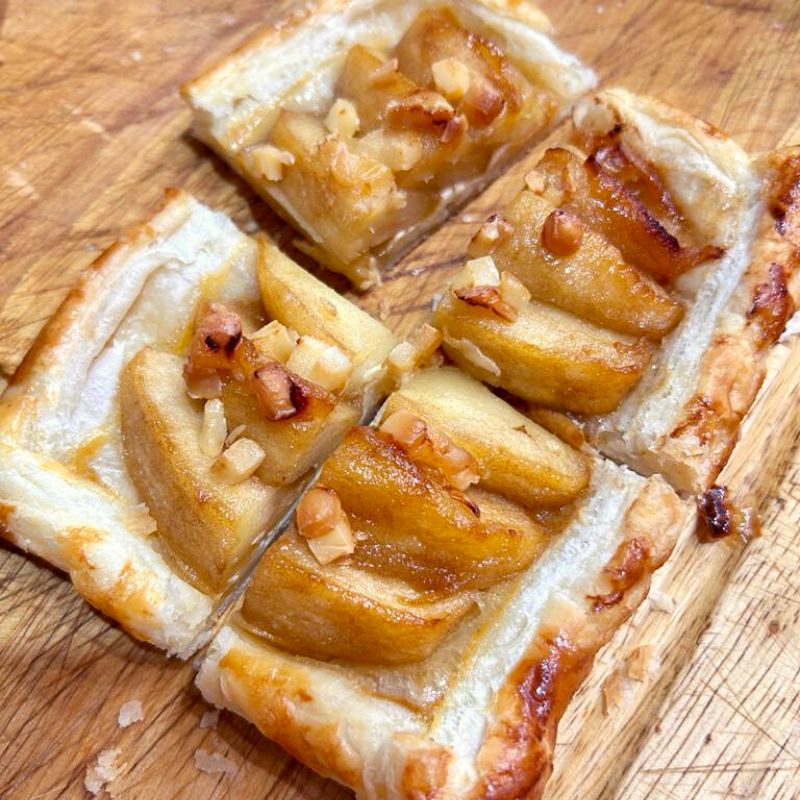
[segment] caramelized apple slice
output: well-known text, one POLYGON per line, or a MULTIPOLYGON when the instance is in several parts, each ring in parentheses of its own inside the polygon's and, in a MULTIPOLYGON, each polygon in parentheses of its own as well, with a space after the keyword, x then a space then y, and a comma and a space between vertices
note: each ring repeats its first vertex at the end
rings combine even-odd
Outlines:
POLYGON ((214 458, 201 450, 202 404, 188 398, 182 374, 183 360, 179 357, 144 348, 123 371, 119 392, 126 462, 134 483, 158 524, 159 536, 194 587, 212 595, 223 591, 242 558, 260 535, 274 525, 285 510, 282 495, 252 478, 230 485, 222 482, 212 471, 214 458))
POLYGON ((397 187, 391 170, 380 162, 362 153, 355 152, 344 139, 327 131, 322 122, 312 115, 296 112, 282 111, 270 133, 271 143, 281 151, 291 154, 294 162, 285 168, 281 179, 270 183, 270 191, 279 197, 313 241, 321 242, 346 266, 367 253, 392 235, 406 205, 406 197, 397 187))
POLYGON ((471 127, 484 127, 491 124, 507 108, 513 112, 519 111, 531 90, 530 84, 493 43, 483 37, 464 28, 450 9, 439 8, 421 12, 397 45, 395 52, 401 72, 418 84, 432 88, 437 87, 432 65, 451 59, 449 63, 460 65, 466 75, 465 90, 461 98, 461 105, 471 127))
MULTIPOLYGON (((618 250, 591 229, 584 229, 574 252, 563 254, 556 253, 543 231, 555 208, 543 198, 528 190, 522 192, 503 215, 509 226, 507 234, 498 238, 491 254, 498 269, 510 271, 519 278, 535 299, 550 303, 598 325, 626 334, 660 339, 675 327, 683 315, 683 308, 657 283, 623 260, 618 250)), ((479 232, 474 241, 479 242, 483 236, 479 232)), ((496 225, 498 221, 492 220, 488 225, 496 225)))
POLYGON ((598 231, 619 250, 626 262, 641 268, 659 281, 669 281, 707 259, 719 257, 722 251, 712 246, 698 247, 691 245, 684 245, 651 214, 636 192, 632 191, 621 179, 604 166, 603 160, 596 155, 591 156, 584 162, 573 152, 560 148, 552 148, 547 151, 536 169, 546 180, 545 197, 556 205, 573 211, 591 227, 598 231))
POLYGON ((284 535, 264 556, 244 597, 241 616, 246 626, 275 645, 294 653, 321 659, 336 658, 361 663, 400 664, 424 660, 472 607, 474 600, 471 594, 461 593, 441 599, 427 599, 402 581, 379 576, 340 562, 322 566, 315 559, 304 542, 292 531, 284 535))
POLYGON ((426 586, 485 588, 528 566, 541 551, 547 536, 542 527, 516 504, 484 493, 470 493, 469 497, 446 487, 428 471, 411 459, 399 445, 370 427, 350 430, 340 447, 325 461, 319 482, 337 493, 357 538, 353 559, 390 574, 401 574, 426 586))
POLYGON ((514 322, 503 321, 486 309, 460 301, 448 291, 435 312, 434 322, 443 332, 445 353, 466 372, 492 385, 501 387, 527 400, 554 408, 587 414, 607 413, 615 409, 629 390, 637 383, 649 361, 651 350, 645 342, 600 328, 547 304, 531 301, 514 322))
POLYGON ((362 133, 372 130, 384 124, 388 105, 393 101, 401 100, 423 88, 398 71, 396 60, 384 60, 375 53, 362 45, 355 45, 349 51, 335 88, 335 95, 351 100, 356 107, 360 122, 360 129, 362 133))
POLYGON ((314 336, 340 348, 353 361, 353 370, 346 392, 363 390, 366 383, 379 382, 383 364, 398 340, 378 321, 313 276, 284 254, 271 242, 262 236, 258 238, 257 271, 262 300, 267 313, 302 335, 314 336))
POLYGON ((279 365, 274 365, 289 376, 290 411, 278 419, 270 420, 249 383, 231 380, 224 384, 222 399, 230 430, 245 425, 245 435, 257 443, 266 454, 263 464, 259 467, 257 474, 265 483, 272 485, 290 484, 300 478, 323 459, 349 427, 358 422, 360 410, 343 401, 339 402, 333 394, 289 372, 279 365))
POLYGON ((528 419, 479 383, 455 368, 448 367, 421 371, 414 375, 389 397, 383 412, 384 419, 401 408, 414 413, 446 434, 459 446, 467 450, 477 460, 483 488, 500 493, 525 506, 560 506, 575 498, 589 483, 589 467, 585 457, 528 419))

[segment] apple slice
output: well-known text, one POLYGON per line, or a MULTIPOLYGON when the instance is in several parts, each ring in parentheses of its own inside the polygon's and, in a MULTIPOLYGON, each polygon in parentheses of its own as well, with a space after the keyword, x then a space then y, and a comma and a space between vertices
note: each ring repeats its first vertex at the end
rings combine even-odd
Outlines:
POLYGON ((267 420, 251 388, 239 381, 231 380, 225 383, 222 393, 222 399, 229 428, 233 430, 241 425, 245 426, 244 435, 253 440, 263 449, 266 455, 263 463, 257 472, 259 478, 269 485, 283 485, 295 482, 323 460, 347 429, 358 422, 361 409, 343 401, 338 401, 334 395, 306 381, 296 378, 305 388, 303 409, 294 416, 276 421, 267 420))
MULTIPOLYGON (((698 247, 690 243, 685 245, 653 215, 643 201, 648 195, 642 191, 634 191, 624 180, 627 170, 620 169, 618 174, 612 171, 602 153, 593 155, 584 161, 572 151, 561 148, 550 148, 535 169, 546 181, 545 197, 555 205, 572 210, 618 249, 627 263, 637 266, 659 281, 667 282, 707 259, 719 257, 722 251, 714 246, 698 247)), ((675 227, 674 220, 663 219, 685 239, 689 238, 684 225, 675 227)))
POLYGON ((491 254, 498 269, 511 271, 526 286, 534 299, 550 303, 598 325, 629 335, 660 339, 672 330, 683 316, 683 307, 652 279, 624 261, 618 250, 584 224, 576 251, 566 254, 556 254, 549 249, 543 231, 555 209, 546 199, 525 189, 502 215, 510 227, 507 235, 499 237, 491 254))
POLYGON ((353 369, 345 395, 362 392, 367 384, 379 384, 385 374, 385 361, 398 340, 381 323, 309 273, 288 257, 273 243, 264 237, 258 237, 257 271, 262 300, 268 314, 302 335, 314 336, 340 348, 353 361, 353 369))
POLYGON ((385 165, 366 154, 354 151, 345 139, 330 133, 314 115, 282 110, 270 134, 270 143, 290 160, 276 181, 267 177, 269 191, 277 196, 313 241, 320 242, 345 265, 349 265, 392 236, 406 207, 406 198, 396 185, 392 171, 385 165))
POLYGON ((554 408, 585 414, 601 414, 613 411, 641 377, 650 359, 651 349, 644 340, 638 340, 597 327, 555 307, 531 300, 514 322, 505 321, 486 309, 457 299, 452 291, 447 291, 435 312, 434 323, 443 332, 445 353, 462 369, 489 384, 503 388, 527 400, 554 408))
POLYGON ((456 64, 465 74, 465 90, 459 99, 471 127, 481 128, 490 125, 505 111, 518 112, 531 92, 531 86, 522 74, 495 45, 483 37, 464 28, 450 9, 438 8, 421 12, 401 39, 395 50, 400 71, 417 84, 431 88, 436 88, 436 76, 433 66, 442 62, 456 64))
POLYGON ((390 102, 400 100, 421 89, 421 87, 399 71, 395 61, 386 61, 363 45, 358 44, 352 47, 349 51, 335 88, 335 96, 346 98, 354 103, 360 120, 360 133, 370 131, 384 124, 387 108, 390 102))
POLYGON ((385 577, 339 562, 321 566, 294 531, 288 531, 263 557, 244 596, 240 617, 247 628, 277 646, 294 653, 320 659, 337 658, 359 663, 398 664, 420 661, 428 657, 452 628, 466 615, 473 605, 475 597, 468 593, 458 593, 439 599, 427 598, 400 580, 385 577))
POLYGON ((183 359, 177 356, 143 348, 122 372, 119 394, 126 463, 134 483, 157 523, 159 537, 193 586, 211 595, 222 592, 248 552, 262 534, 274 525, 285 511, 289 500, 287 493, 264 485, 254 477, 233 485, 222 483, 211 470, 214 458, 201 451, 200 436, 203 418, 203 404, 188 397, 182 373, 183 359))
POLYGON ((340 446, 324 463, 319 482, 337 493, 356 537, 355 563, 362 562, 388 574, 400 574, 429 588, 485 588, 527 567, 540 553, 547 539, 547 531, 518 505, 503 498, 472 490, 469 497, 449 489, 428 471, 411 459, 398 444, 372 428, 362 427, 351 430, 340 446))
POLYGON ((480 486, 488 490, 498 492, 527 507, 560 506, 575 498, 588 484, 590 472, 587 458, 527 418, 482 385, 455 368, 446 367, 421 371, 414 375, 390 396, 383 411, 384 418, 401 409, 412 412, 444 433, 477 460, 481 477, 480 486))

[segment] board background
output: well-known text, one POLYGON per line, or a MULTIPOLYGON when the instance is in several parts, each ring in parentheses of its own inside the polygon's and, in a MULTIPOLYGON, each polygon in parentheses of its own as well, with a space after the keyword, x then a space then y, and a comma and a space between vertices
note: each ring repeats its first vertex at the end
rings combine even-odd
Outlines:
MULTIPOLYGON (((247 231, 261 226, 285 242, 291 236, 224 165, 188 136, 189 114, 175 93, 178 85, 281 9, 269 0, 137 0, 0 0, 0 388, 85 266, 126 227, 152 212, 166 186, 180 186, 233 216, 247 231)), ((765 534, 744 551, 724 545, 706 548, 687 537, 660 581, 678 605, 672 614, 643 612, 617 636, 562 726, 557 772, 550 797, 671 800, 734 798, 794 799, 800 795, 800 455, 794 450, 784 471, 782 455, 793 450, 796 428, 792 400, 800 367, 796 346, 776 352, 776 374, 725 477, 740 497, 761 502, 765 534), (620 658, 641 642, 656 644, 663 664, 657 681, 630 687, 625 705, 605 715, 599 685, 619 672, 620 658)), ((125 768, 113 787, 115 797, 129 799, 255 797, 283 800, 347 798, 350 793, 311 774, 233 715, 224 713, 216 730, 198 727, 205 705, 191 686, 192 669, 132 641, 81 601, 61 575, 9 548, 0 548, 0 797, 21 800, 82 796, 85 768, 105 747, 119 747, 125 768), (236 766, 233 775, 205 775, 193 763, 196 748, 222 753, 236 766), (143 703, 146 720, 121 731, 115 722, 120 704, 135 697, 143 703)), ((662 0, 645 2, 547 0, 547 9, 562 43, 595 67, 603 82, 658 95, 721 127, 752 151, 800 141, 797 88, 800 83, 800 4, 791 0, 662 0)), ((395 269, 381 294, 365 302, 401 333, 427 312, 430 299, 480 218, 495 207, 503 187, 495 186, 395 269)))

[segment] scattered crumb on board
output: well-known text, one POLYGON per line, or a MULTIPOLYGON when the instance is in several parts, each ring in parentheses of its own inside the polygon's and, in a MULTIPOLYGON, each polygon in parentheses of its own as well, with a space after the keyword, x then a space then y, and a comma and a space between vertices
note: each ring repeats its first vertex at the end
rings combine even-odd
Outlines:
POLYGON ((107 784, 115 779, 121 772, 123 765, 117 763, 120 753, 118 749, 110 748, 100 752, 95 763, 87 768, 84 783, 86 789, 94 796, 99 795, 105 788, 107 784))
POLYGON ((134 699, 126 702, 120 707, 118 717, 118 724, 121 729, 129 726, 144 719, 142 703, 138 700, 134 699))
POLYGON ((220 711, 219 709, 211 709, 213 710, 208 710, 203 713, 200 719, 199 726, 202 729, 216 729, 219 721, 220 711))
POLYGON ((233 775, 237 770, 236 765, 220 753, 216 752, 209 752, 203 749, 197 749, 194 754, 194 760, 195 766, 198 770, 207 774, 226 774, 233 775))

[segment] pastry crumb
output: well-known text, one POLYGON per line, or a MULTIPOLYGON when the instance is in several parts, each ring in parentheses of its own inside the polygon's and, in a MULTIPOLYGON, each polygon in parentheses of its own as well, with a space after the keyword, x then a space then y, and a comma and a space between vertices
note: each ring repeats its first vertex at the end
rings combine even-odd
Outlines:
POLYGON ((202 729, 216 729, 219 721, 220 711, 219 709, 212 709, 204 712, 200 718, 199 727, 202 729))
POLYGON ((602 689, 603 697, 603 709, 604 715, 608 716, 622 706, 624 697, 622 675, 616 670, 605 682, 602 689))
POLYGON ((203 749, 197 749, 194 754, 194 762, 195 766, 198 770, 207 774, 235 774, 237 768, 235 764, 220 753, 216 752, 209 752, 203 749))
POLYGON ((120 753, 119 749, 111 748, 99 752, 96 763, 87 768, 84 780, 84 785, 87 791, 96 796, 103 792, 108 783, 116 779, 123 769, 123 765, 117 763, 120 753))
POLYGON ((627 674, 631 679, 642 682, 654 676, 660 665, 660 660, 655 648, 652 644, 646 644, 635 648, 626 656, 627 674))
POLYGON ((118 727, 124 728, 143 720, 144 716, 142 704, 139 700, 135 699, 124 703, 120 708, 118 715, 118 727))
POLYGON ((674 598, 668 594, 657 584, 652 583, 648 597, 651 606, 654 610, 670 614, 674 612, 675 606, 674 598))

